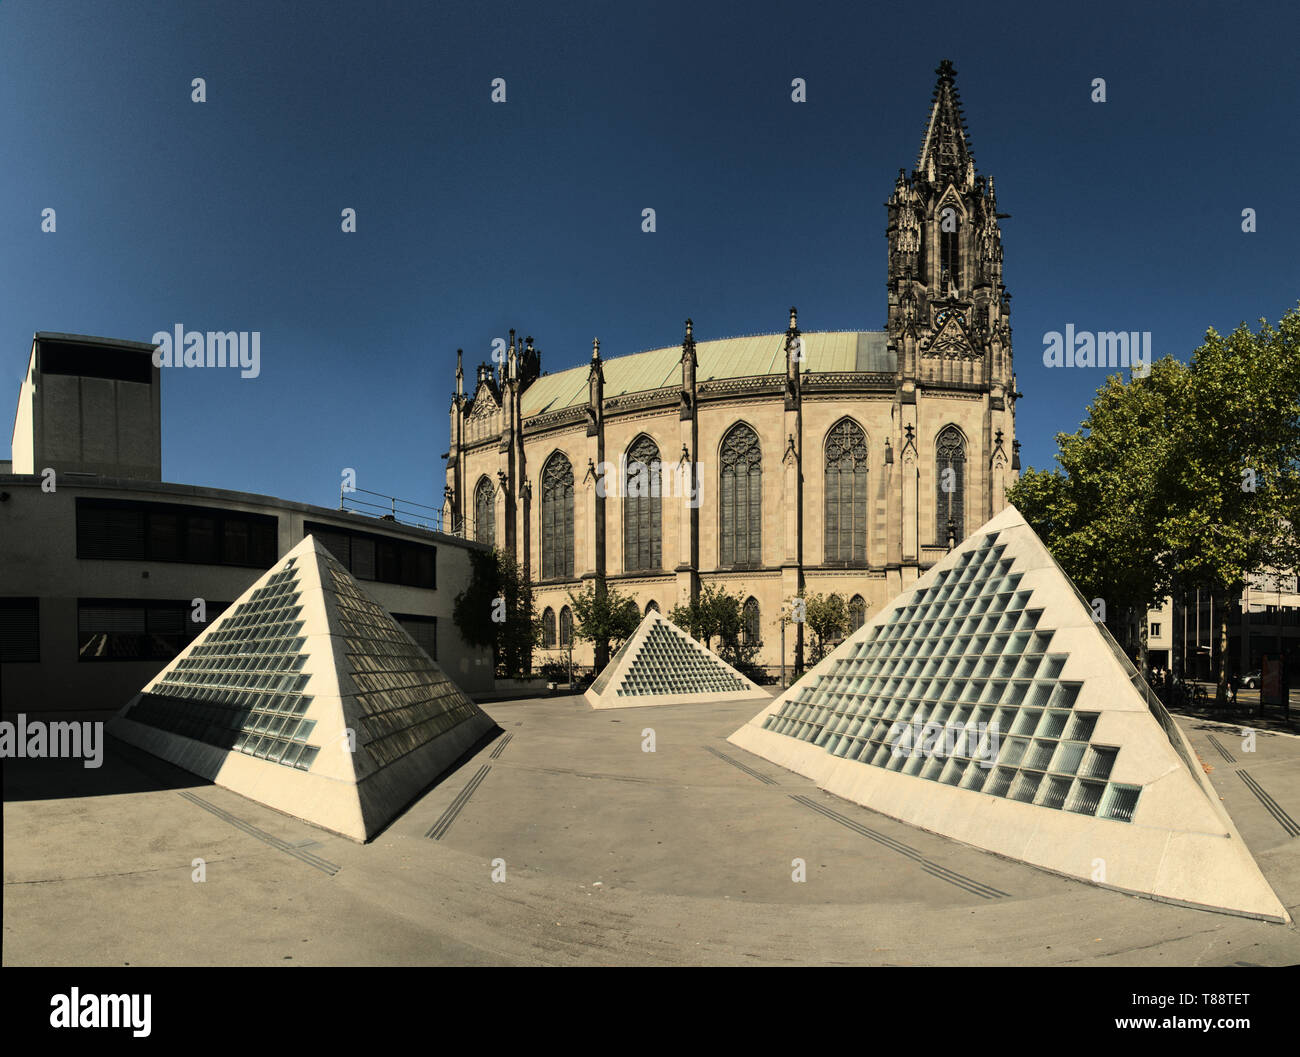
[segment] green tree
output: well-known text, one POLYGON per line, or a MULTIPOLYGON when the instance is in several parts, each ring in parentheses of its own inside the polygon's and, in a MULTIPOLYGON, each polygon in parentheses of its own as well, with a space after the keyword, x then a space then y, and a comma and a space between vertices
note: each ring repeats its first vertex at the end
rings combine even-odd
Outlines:
POLYGON ((470 554, 471 568, 470 582, 455 598, 452 612, 453 620, 465 641, 473 646, 490 647, 493 652, 494 671, 500 670, 507 676, 521 676, 530 673, 533 649, 540 641, 536 626, 531 585, 523 576, 514 556, 499 550, 488 552, 472 550, 470 554))
POLYGON ((1176 437, 1187 416, 1188 370, 1180 361, 1167 357, 1152 365, 1149 375, 1125 382, 1120 375, 1110 376, 1098 391, 1078 432, 1057 435, 1059 471, 1029 471, 1007 495, 1052 550, 1054 556, 1089 601, 1100 598, 1105 606, 1105 621, 1142 668, 1145 662, 1146 610, 1169 592, 1172 575, 1159 526, 1168 509, 1176 437))
POLYGON ((805 598, 805 623, 812 636, 810 665, 814 666, 824 658, 829 643, 843 637, 848 628, 848 610, 843 600, 837 593, 826 596, 815 594, 805 598))
POLYGON ((1107 378, 1078 433, 1057 435, 1059 471, 1027 471, 1008 495, 1086 596, 1106 601, 1108 624, 1120 620, 1121 638, 1144 665, 1147 608, 1167 594, 1202 588, 1220 603, 1218 701, 1225 699, 1227 676, 1227 604, 1239 594, 1249 573, 1268 567, 1295 568, 1300 562, 1296 528, 1300 525, 1300 309, 1290 309, 1275 329, 1263 320, 1257 334, 1243 324, 1226 339, 1211 329, 1187 365, 1167 356, 1140 379, 1107 378))
POLYGON ((1161 527, 1173 572, 1184 586, 1199 585, 1220 601, 1218 703, 1227 699, 1227 603, 1241 592, 1249 574, 1266 568, 1293 569, 1300 567, 1300 314, 1299 305, 1284 314, 1276 329, 1262 318, 1255 334, 1244 322, 1226 339, 1211 328, 1192 358, 1190 395, 1186 426, 1175 438, 1168 510, 1161 527))
POLYGON ((625 596, 600 579, 588 583, 580 595, 569 594, 574 620, 573 636, 580 640, 592 642, 597 674, 608 664, 612 646, 617 647, 635 631, 641 620, 640 610, 635 600, 625 596))

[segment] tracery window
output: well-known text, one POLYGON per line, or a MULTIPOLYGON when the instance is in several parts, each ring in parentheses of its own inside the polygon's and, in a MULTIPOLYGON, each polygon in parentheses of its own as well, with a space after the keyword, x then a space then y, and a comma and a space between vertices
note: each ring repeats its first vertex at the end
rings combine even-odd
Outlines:
POLYGON ((659 569, 662 564, 662 531, 661 466, 659 448, 648 436, 640 435, 626 453, 623 485, 624 569, 634 571, 659 569))
POLYGON ((834 426, 828 435, 825 446, 825 486, 824 519, 825 562, 866 565, 868 473, 868 452, 865 433, 855 422, 847 418, 834 426))
POLYGON ((495 542, 495 490, 488 476, 483 476, 476 485, 474 504, 475 511, 474 522, 474 540, 492 546, 495 542))
POLYGON ((964 518, 965 478, 965 440, 959 429, 952 424, 940 431, 936 440, 936 544, 947 547, 949 532, 948 521, 951 516, 955 541, 960 542, 965 536, 964 518))
POLYGON ((574 484, 571 464, 564 454, 557 452, 546 462, 541 475, 541 551, 542 579, 572 577, 574 569, 574 484))
POLYGON ((762 484, 761 447, 757 433, 745 423, 738 423, 725 435, 720 452, 720 561, 721 566, 761 565, 762 484))

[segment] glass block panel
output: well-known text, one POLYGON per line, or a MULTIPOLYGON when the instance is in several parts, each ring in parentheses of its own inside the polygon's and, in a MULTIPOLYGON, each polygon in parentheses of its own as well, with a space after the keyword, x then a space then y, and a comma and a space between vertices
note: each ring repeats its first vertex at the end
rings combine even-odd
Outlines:
POLYGON ((1072 812, 1094 817, 1106 787, 1106 783, 1085 780, 1076 778, 1065 806, 1065 810, 1072 812))
POLYGON ((1091 745, 1079 772, 1082 777, 1103 780, 1108 779, 1112 769, 1119 750, 1113 747, 1091 745))
POLYGON ((1099 713, 1075 713, 1065 735, 1068 740, 1089 741, 1095 729, 1099 713))
POLYGON ((1141 788, 1137 786, 1116 784, 1112 783, 1108 787, 1101 804, 1100 815, 1106 818, 1130 823, 1135 812, 1141 788))

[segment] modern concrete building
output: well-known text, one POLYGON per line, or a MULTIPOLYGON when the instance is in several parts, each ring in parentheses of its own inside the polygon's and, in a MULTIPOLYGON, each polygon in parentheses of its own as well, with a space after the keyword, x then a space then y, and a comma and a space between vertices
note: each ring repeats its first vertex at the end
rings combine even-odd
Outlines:
MULTIPOLYGON (((806 593, 840 594, 856 626, 948 553, 950 536, 958 541, 1001 509, 1018 472, 1009 295, 1003 283, 1000 213, 992 178, 977 174, 950 62, 941 63, 916 166, 908 176, 900 170, 886 209, 885 299, 861 310, 883 320, 883 329, 805 332, 791 309, 787 331, 699 341, 690 319, 680 344, 609 358, 597 342, 588 363, 546 375, 534 339, 511 336, 500 367, 482 364, 469 392, 460 366, 451 409, 443 527, 511 552, 532 582, 545 633, 538 660, 561 659, 574 627, 568 596, 599 576, 636 600, 641 611, 669 611, 711 583, 743 597, 746 641, 761 644, 754 661, 774 673, 782 669, 779 624, 783 603, 806 593)), ((802 624, 791 629, 786 661, 802 660, 802 624)), ((592 665, 591 645, 577 644, 574 659, 592 665)))
POLYGON ((810 778, 836 795, 916 826, 1074 878, 1175 903, 1286 922, 1287 912, 1264 878, 1185 737, 1019 512, 1009 505, 730 739, 736 745, 810 778))
POLYGON ((13 438, 13 473, 0 474, 0 704, 5 712, 116 711, 254 581, 307 535, 313 533, 468 693, 492 690, 491 651, 466 646, 450 618, 454 598, 470 581, 470 552, 481 544, 388 520, 260 495, 162 482, 159 379, 148 345, 81 336, 37 334, 19 399, 13 438))
POLYGON ((136 696, 110 724, 109 731, 120 739, 245 796, 360 842, 370 839, 444 771, 495 726, 320 542, 308 536, 272 567, 136 696))

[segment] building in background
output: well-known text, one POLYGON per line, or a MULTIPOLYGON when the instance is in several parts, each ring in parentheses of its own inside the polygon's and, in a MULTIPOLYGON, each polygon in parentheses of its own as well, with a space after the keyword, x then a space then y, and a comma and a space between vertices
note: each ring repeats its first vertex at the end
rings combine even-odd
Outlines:
MULTIPOLYGON (((782 607, 799 595, 836 593, 844 597, 854 628, 944 556, 952 545, 1005 507, 1005 491, 1019 478, 1008 292, 1002 282, 1000 219, 992 178, 977 175, 950 63, 941 64, 917 164, 910 176, 900 172, 887 208, 887 302, 884 331, 803 332, 792 308, 786 332, 697 342, 690 319, 680 345, 606 359, 596 342, 589 364, 545 376, 533 339, 511 336, 501 369, 480 365, 472 392, 466 391, 459 358, 446 461, 444 528, 514 554, 532 583, 543 630, 542 658, 560 658, 574 635, 569 595, 599 576, 636 600, 640 610, 668 612, 710 583, 743 596, 746 637, 762 644, 756 662, 779 672, 782 607)), ((574 645, 575 661, 592 664, 592 649, 574 645)), ((789 660, 803 627, 787 634, 789 660)))
POLYGON ((5 712, 110 711, 121 707, 233 600, 308 534, 314 534, 468 694, 492 690, 491 652, 466 646, 450 617, 454 598, 470 581, 470 554, 479 544, 391 520, 241 492, 162 482, 161 476, 160 379, 149 344, 38 332, 20 393, 12 445, 12 467, 0 465, 0 478, 0 704, 5 712))

